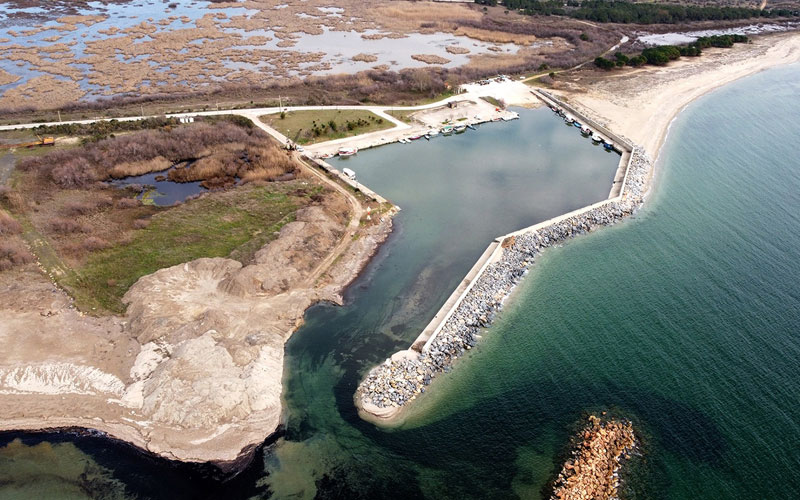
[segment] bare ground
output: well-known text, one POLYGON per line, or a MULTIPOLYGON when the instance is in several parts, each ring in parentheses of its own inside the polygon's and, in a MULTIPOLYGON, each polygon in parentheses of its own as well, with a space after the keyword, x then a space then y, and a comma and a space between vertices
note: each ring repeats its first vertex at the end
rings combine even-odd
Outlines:
POLYGON ((305 309, 319 300, 341 302, 340 292, 357 274, 391 229, 390 213, 365 225, 359 224, 363 210, 357 197, 313 170, 311 174, 337 191, 321 204, 300 210, 295 221, 284 226, 278 238, 261 249, 249 266, 227 258, 201 259, 167 268, 140 279, 124 297, 129 309, 124 317, 88 317, 75 310, 69 299, 33 264, 0 275, 0 339, 7 348, 0 355, 0 429, 35 429, 57 427, 81 427, 98 429, 165 457, 187 461, 211 461, 230 466, 250 457, 254 448, 279 427, 281 418, 281 382, 283 370, 283 344, 302 321, 305 309))

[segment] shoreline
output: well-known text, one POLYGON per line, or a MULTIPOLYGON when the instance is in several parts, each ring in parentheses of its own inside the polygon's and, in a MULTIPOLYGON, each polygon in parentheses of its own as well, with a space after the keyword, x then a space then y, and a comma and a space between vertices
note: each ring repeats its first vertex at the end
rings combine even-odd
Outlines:
MULTIPOLYGON (((245 266, 224 258, 194 260, 144 276, 126 294, 130 307, 125 315, 96 318, 85 316, 73 308, 67 296, 34 267, 18 271, 20 277, 36 272, 36 286, 57 299, 34 308, 24 303, 6 303, 9 322, 0 326, 0 338, 14 338, 26 327, 36 337, 51 331, 86 330, 89 344, 97 344, 92 326, 106 324, 111 343, 125 341, 131 345, 121 367, 113 368, 113 360, 78 348, 58 356, 45 351, 24 358, 24 346, 0 368, 0 402, 4 408, 0 432, 84 432, 124 442, 152 456, 184 463, 211 464, 226 475, 244 469, 263 446, 283 433, 282 381, 284 344, 302 324, 307 308, 324 301, 340 303, 345 289, 358 278, 391 231, 394 206, 363 228, 359 223, 367 205, 315 166, 305 165, 308 174, 341 195, 325 204, 352 207, 350 221, 334 222, 321 206, 299 216, 294 229, 264 246, 252 264, 245 266), (303 251, 316 252, 329 243, 327 258, 290 268, 300 274, 292 291, 274 296, 247 288, 219 289, 223 281, 247 280, 271 269, 261 265, 285 247, 294 248, 285 258, 303 251), (88 376, 110 379, 114 382, 99 388, 88 376), (265 330, 252 331, 247 325, 253 321, 265 330), (24 363, 10 361, 19 357, 24 363)), ((24 294, 27 288, 7 287, 5 294, 24 294)))
MULTIPOLYGON (((667 113, 620 113, 618 109, 606 115, 588 107, 598 99, 595 95, 585 100, 585 94, 555 94, 571 105, 577 105, 577 111, 619 134, 633 139, 635 143, 646 145, 639 151, 655 150, 655 156, 650 160, 643 179, 637 179, 641 189, 630 213, 639 208, 653 189, 655 167, 671 126, 682 110, 697 99, 738 79, 758 73, 766 69, 800 61, 800 33, 786 33, 769 37, 760 37, 756 46, 766 53, 772 53, 772 57, 747 59, 748 51, 734 52, 737 56, 745 55, 745 63, 733 71, 716 58, 712 61, 700 61, 707 67, 700 81, 684 80, 677 91, 661 93, 661 100, 678 104, 668 108, 667 113), (765 40, 779 40, 779 44, 764 46, 765 40), (649 127, 642 127, 639 122, 644 118, 649 127), (597 116, 612 118, 607 122, 597 116), (728 77, 720 79, 719 71, 728 77), (642 137, 649 130, 656 132, 642 137), (715 71, 713 65, 722 66, 715 71), (635 117, 624 120, 626 115, 635 117)), ((366 373, 354 395, 354 403, 361 418, 377 425, 394 426, 401 422, 407 405, 426 392, 425 388, 438 373, 446 373, 463 353, 476 345, 477 340, 491 323, 493 316, 502 309, 502 301, 513 293, 521 276, 510 270, 505 277, 512 282, 497 305, 493 303, 478 309, 484 313, 476 318, 468 315, 456 321, 469 327, 452 337, 443 356, 440 350, 435 351, 441 358, 432 362, 426 349, 431 347, 432 338, 427 340, 423 349, 417 352, 412 348, 420 341, 415 341, 410 348, 394 354, 366 373)), ((522 252, 530 257, 531 264, 526 259, 522 266, 527 272, 540 250, 539 241, 534 241, 532 251, 527 249, 522 252)), ((697 69, 691 61, 649 72, 654 73, 679 71, 687 66, 697 69)), ((494 254, 506 246, 508 236, 495 238, 494 243, 500 243, 486 264, 498 259, 494 254)), ((462 305, 462 300, 467 300, 468 289, 452 309, 451 313, 462 305)), ((729 55, 719 51, 731 49, 719 49, 714 54, 729 55)), ((625 217, 620 217, 609 222, 616 222, 625 217)), ((520 235, 525 229, 511 234, 520 235)), ((621 197, 625 197, 625 185, 621 197)), ((642 71, 633 71, 634 76, 642 71)), ((645 96, 646 101, 653 96, 645 96)), ((445 317, 443 323, 451 318, 445 317)))
MULTIPOLYGON (((140 434, 123 437, 126 433, 123 429, 134 429, 134 425, 122 424, 110 424, 96 417, 88 417, 64 419, 52 418, 41 419, 31 418, 29 424, 5 425, 9 420, 4 420, 0 427, 2 431, 47 432, 51 429, 73 429, 78 428, 91 430, 95 429, 113 439, 118 439, 157 456, 170 460, 177 460, 183 462, 189 462, 193 461, 171 455, 167 456, 164 452, 152 451, 150 447, 150 441, 140 434), (45 427, 40 426, 47 423, 45 427)), ((779 62, 757 60, 753 66, 748 68, 742 68, 727 80, 715 80, 707 76, 706 80, 712 80, 712 84, 702 88, 702 92, 695 94, 687 101, 675 106, 666 114, 658 117, 662 119, 655 124, 660 125, 658 137, 655 141, 655 156, 654 161, 660 159, 661 149, 668 136, 671 125, 683 109, 696 99, 735 80, 754 74, 769 68, 798 61, 800 54, 797 49, 800 45, 800 36, 794 32, 793 34, 770 35, 769 39, 781 39, 782 43, 788 40, 794 43, 794 52, 790 52, 784 59, 779 62), (786 60, 793 54, 794 59, 786 60)), ((586 100, 586 95, 577 95, 567 94, 570 98, 577 100, 569 102, 588 106, 595 99, 601 98, 603 94, 590 95, 585 103, 581 96, 586 100)), ((647 130, 636 128, 635 119, 631 125, 636 132, 632 133, 622 127, 610 125, 612 129, 633 138, 647 130)), ((641 197, 645 198, 654 188, 653 173, 656 169, 652 168, 646 182, 647 189, 641 197)), ((609 115, 602 116, 612 116, 621 121, 619 117, 629 112, 619 111, 622 108, 618 108, 609 115)), ((194 461, 201 463, 225 463, 239 461, 238 457, 232 461, 223 461, 217 462, 210 460, 194 461)), ((366 266, 370 257, 367 257, 353 279, 357 278, 366 266)), ((251 457, 254 450, 248 450, 251 457)), ((655 70, 651 73, 656 73, 660 70, 655 70)), ((702 60, 698 64, 703 65, 702 60)), ((631 73, 640 74, 636 71, 631 73)), ((248 451, 246 448, 241 451, 248 451)), ((377 251, 377 246, 373 251, 377 251)))

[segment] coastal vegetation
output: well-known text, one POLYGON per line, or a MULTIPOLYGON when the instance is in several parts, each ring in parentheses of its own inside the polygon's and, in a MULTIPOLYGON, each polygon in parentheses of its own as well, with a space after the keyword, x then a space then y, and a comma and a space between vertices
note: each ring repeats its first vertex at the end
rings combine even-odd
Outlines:
MULTIPOLYGON (((637 3, 624 1, 594 0, 569 0, 565 2, 553 0, 501 0, 501 4, 509 9, 518 10, 527 15, 564 16, 601 23, 644 24, 672 24, 699 21, 721 21, 760 18, 793 17, 800 15, 800 11, 789 9, 760 9, 726 6, 704 6, 661 3, 637 3)), ((486 5, 497 5, 497 0, 476 0, 476 3, 486 5)))
POLYGON ((60 125, 49 129, 51 133, 84 132, 95 138, 80 146, 46 151, 42 148, 18 160, 12 178, 12 187, 3 188, 0 198, 0 234, 4 235, 0 255, 0 271, 31 261, 23 240, 34 250, 43 267, 76 298, 76 303, 82 310, 123 312, 121 297, 138 278, 163 268, 200 257, 229 256, 245 263, 285 224, 292 221, 296 210, 322 200, 322 188, 298 179, 298 165, 264 133, 237 119, 173 126, 170 120, 156 119, 136 122, 105 122, 95 127, 79 126, 75 128, 60 125), (146 203, 147 185, 113 186, 110 181, 154 172, 172 182, 196 182, 213 191, 195 194, 169 208, 146 203), (152 127, 115 136, 111 131, 152 127))
POLYGON ((394 127, 392 123, 367 110, 315 110, 313 111, 294 111, 286 113, 265 115, 260 117, 261 120, 285 135, 286 137, 299 144, 308 144, 357 135, 394 127))
POLYGON ((85 310, 94 309, 122 313, 125 308, 121 301, 122 296, 139 278, 161 269, 202 257, 230 257, 247 264, 256 251, 274 238, 283 225, 293 221, 296 210, 312 202, 312 197, 318 196, 322 188, 306 189, 295 181, 278 185, 258 186, 254 185, 226 192, 198 198, 176 207, 161 211, 146 219, 147 224, 131 233, 128 240, 95 249, 61 281, 75 298, 78 306, 85 310))
POLYGON ((698 38, 695 42, 682 46, 663 45, 644 49, 639 55, 627 55, 621 52, 616 52, 613 60, 602 57, 597 57, 594 62, 597 67, 607 70, 618 67, 629 66, 637 67, 646 64, 662 66, 683 56, 695 57, 701 55, 703 49, 711 47, 727 48, 731 47, 736 43, 745 43, 749 40, 746 35, 717 35, 698 38))

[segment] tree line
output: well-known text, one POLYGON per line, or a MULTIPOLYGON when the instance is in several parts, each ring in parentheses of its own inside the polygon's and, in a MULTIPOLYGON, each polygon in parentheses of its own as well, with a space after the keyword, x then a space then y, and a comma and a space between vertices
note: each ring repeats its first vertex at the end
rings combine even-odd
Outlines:
MULTIPOLYGON (((634 3, 625 1, 593 0, 569 0, 565 3, 561 1, 551 0, 501 0, 501 4, 509 9, 519 10, 528 15, 559 15, 602 23, 643 24, 671 24, 694 21, 723 20, 734 20, 767 17, 790 17, 800 15, 800 11, 787 9, 756 9, 740 7, 729 7, 680 5, 659 3, 634 3)), ((476 4, 489 5, 498 5, 498 0, 475 0, 476 4)))
POLYGON ((701 55, 702 49, 713 47, 729 48, 735 43, 745 43, 749 41, 746 35, 717 35, 699 38, 690 44, 682 46, 665 45, 644 49, 639 55, 629 56, 619 52, 615 53, 614 59, 609 59, 602 57, 597 57, 594 62, 597 67, 608 70, 616 67, 631 66, 636 67, 646 64, 662 66, 683 56, 694 57, 701 55))

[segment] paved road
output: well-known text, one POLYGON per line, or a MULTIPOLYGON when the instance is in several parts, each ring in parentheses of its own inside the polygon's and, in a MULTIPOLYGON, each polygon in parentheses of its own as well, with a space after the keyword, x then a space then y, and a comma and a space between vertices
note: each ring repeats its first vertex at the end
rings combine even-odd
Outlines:
MULTIPOLYGON (((222 110, 154 115, 114 118, 118 121, 132 121, 144 118, 151 118, 160 116, 175 117, 201 116, 240 115, 250 118, 268 114, 278 113, 282 110, 287 111, 340 110, 363 110, 370 111, 393 123, 397 126, 403 127, 407 125, 386 112, 390 110, 412 111, 437 107, 445 104, 450 101, 464 99, 465 95, 461 94, 440 101, 418 106, 401 107, 395 106, 288 106, 283 108, 275 107, 241 109, 233 110, 222 110)), ((76 124, 88 124, 103 121, 108 121, 112 118, 102 117, 91 119, 56 122, 32 123, 10 125, 1 125, 0 130, 9 130, 25 128, 33 128, 43 125, 76 124)))

